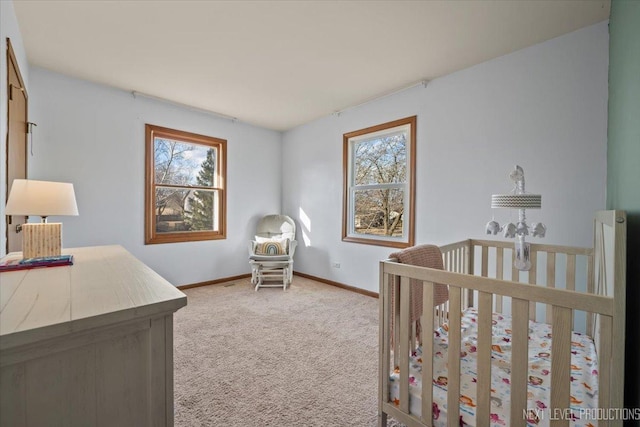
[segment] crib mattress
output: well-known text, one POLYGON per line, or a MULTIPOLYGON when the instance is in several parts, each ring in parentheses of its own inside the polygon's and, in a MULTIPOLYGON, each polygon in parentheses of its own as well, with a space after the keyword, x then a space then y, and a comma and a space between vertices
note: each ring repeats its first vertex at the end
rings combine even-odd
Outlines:
MULTIPOLYGON (((551 325, 529 321, 529 327, 528 426, 549 426, 551 418, 562 416, 550 409, 551 357, 551 325)), ((571 426, 589 427, 598 425, 594 420, 580 419, 581 409, 597 408, 597 392, 598 372, 595 346, 592 339, 586 335, 573 332, 571 347, 571 408, 574 415, 571 426)), ((491 410, 491 427, 509 426, 511 331, 511 317, 506 315, 493 314, 491 410)), ((475 426, 476 379, 477 311, 471 307, 462 314, 462 338, 460 400, 461 425, 475 426)), ((434 427, 446 426, 447 398, 447 367, 448 325, 444 325, 434 332, 434 356, 433 401, 434 427)), ((422 348, 418 348, 410 357, 410 412, 419 417, 421 413, 422 361, 422 348)), ((399 377, 397 368, 390 375, 390 395, 393 402, 399 406, 399 377)))

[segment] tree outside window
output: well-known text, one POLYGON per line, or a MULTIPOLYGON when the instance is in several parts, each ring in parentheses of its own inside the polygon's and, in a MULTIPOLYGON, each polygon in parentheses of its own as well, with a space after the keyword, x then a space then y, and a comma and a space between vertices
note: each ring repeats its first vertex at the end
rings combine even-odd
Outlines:
POLYGON ((411 117, 344 134, 344 197, 343 220, 343 240, 347 241, 393 247, 407 247, 413 245, 414 238, 415 146, 415 136, 416 116, 411 117))
POLYGON ((146 124, 146 193, 145 244, 218 239, 225 239, 225 186, 226 140, 146 124))

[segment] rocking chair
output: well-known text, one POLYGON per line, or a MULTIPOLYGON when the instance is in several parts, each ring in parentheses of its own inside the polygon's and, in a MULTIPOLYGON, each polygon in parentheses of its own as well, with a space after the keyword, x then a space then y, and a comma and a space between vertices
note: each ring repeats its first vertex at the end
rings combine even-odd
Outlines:
POLYGON ((249 260, 252 275, 251 283, 255 285, 256 292, 260 287, 282 287, 284 291, 292 281, 293 267, 293 257, 297 244, 295 237, 296 228, 295 223, 291 218, 285 215, 267 215, 259 221, 254 239, 249 244, 249 260), (276 280, 282 283, 274 283, 276 280))

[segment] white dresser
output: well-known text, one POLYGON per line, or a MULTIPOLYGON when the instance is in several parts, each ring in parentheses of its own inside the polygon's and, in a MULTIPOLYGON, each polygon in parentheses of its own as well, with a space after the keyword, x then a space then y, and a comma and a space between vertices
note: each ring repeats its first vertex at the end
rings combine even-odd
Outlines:
POLYGON ((111 426, 173 426, 173 313, 187 304, 186 296, 120 246, 102 246, 62 250, 74 256, 74 266, 53 267, 0 273, 0 426, 111 426))

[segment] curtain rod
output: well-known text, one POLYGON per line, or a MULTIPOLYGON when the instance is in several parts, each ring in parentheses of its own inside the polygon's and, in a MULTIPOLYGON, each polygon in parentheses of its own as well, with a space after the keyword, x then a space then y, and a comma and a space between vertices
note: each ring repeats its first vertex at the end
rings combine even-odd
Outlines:
POLYGON ((356 108, 371 102, 375 100, 381 99, 412 88, 421 85, 425 88, 429 85, 430 80, 425 79, 420 81, 400 88, 394 89, 388 92, 368 98, 360 103, 333 112, 333 115, 340 116, 344 112, 348 110, 356 108))
POLYGON ((138 96, 162 102, 170 104, 176 106, 194 111, 216 116, 225 119, 229 120, 235 123, 240 120, 238 118, 203 108, 193 106, 179 102, 156 96, 134 90, 130 92, 134 98, 137 98, 138 96))

